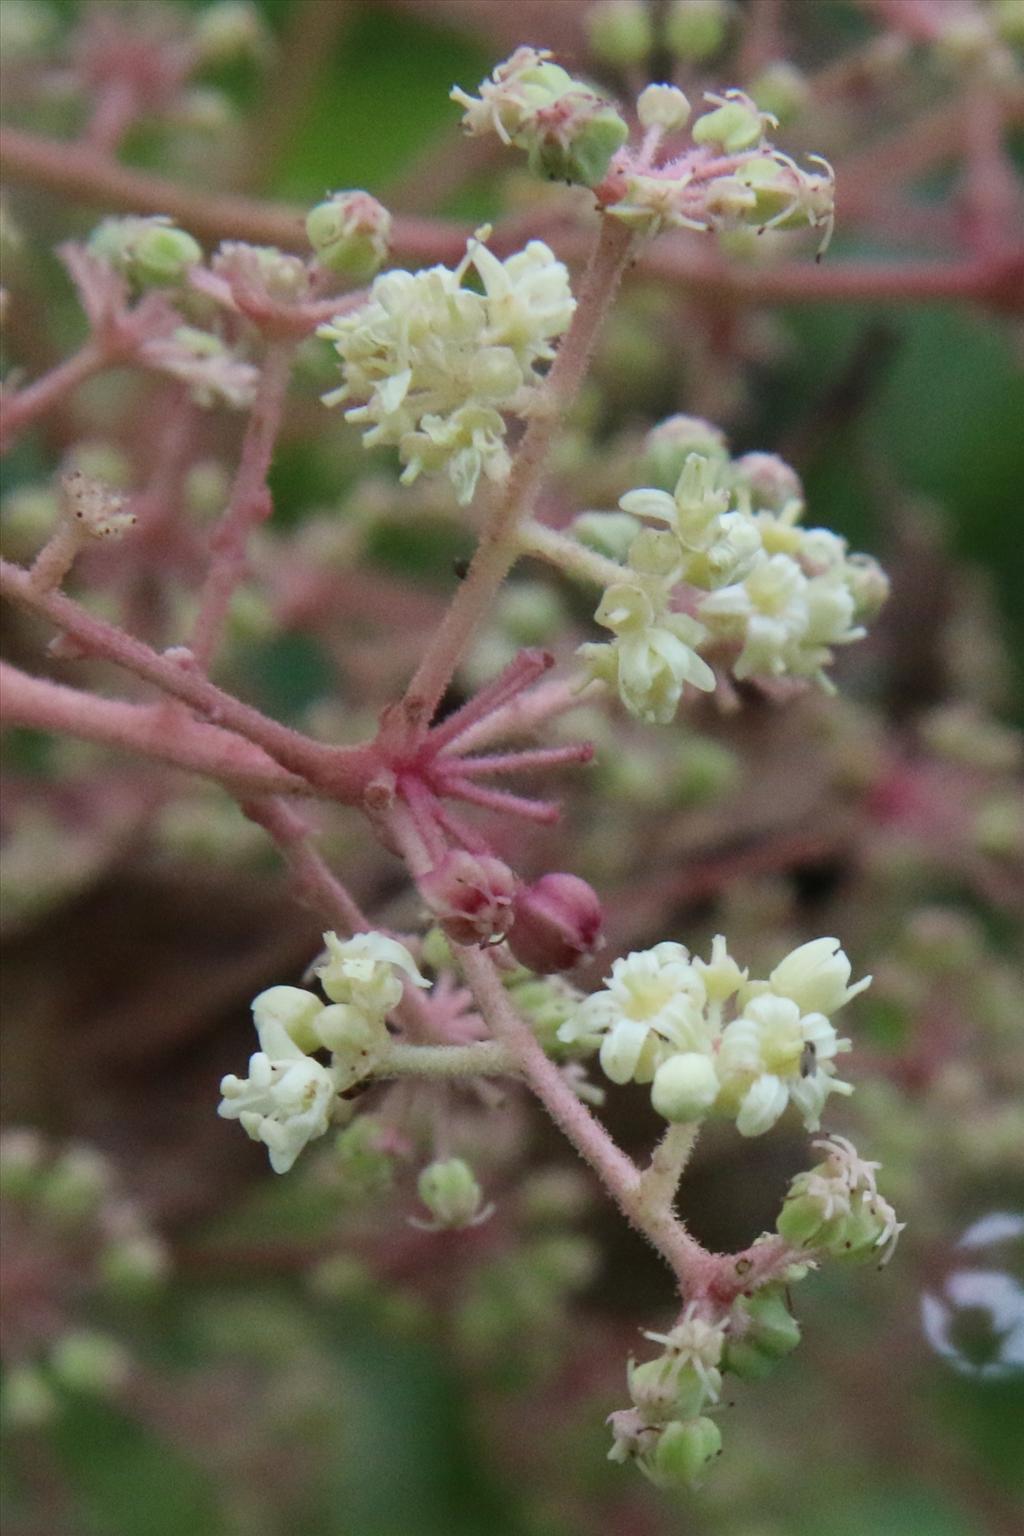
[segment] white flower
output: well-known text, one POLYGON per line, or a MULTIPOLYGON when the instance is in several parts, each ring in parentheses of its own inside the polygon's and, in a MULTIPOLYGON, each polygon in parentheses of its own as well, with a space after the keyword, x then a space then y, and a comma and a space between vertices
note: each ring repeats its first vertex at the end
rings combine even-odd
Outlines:
POLYGON ((583 645, 579 650, 592 675, 616 687, 626 708, 637 718, 652 723, 667 723, 672 720, 687 682, 703 691, 712 691, 715 685, 714 672, 695 650, 706 632, 690 615, 656 609, 651 592, 638 584, 618 583, 608 589, 594 617, 617 634, 612 645, 583 645))
POLYGON ((325 992, 334 1003, 354 1005, 358 1010, 382 1021, 401 999, 403 988, 400 972, 418 987, 429 988, 429 982, 421 975, 408 951, 397 941, 377 932, 361 933, 342 941, 335 932, 328 932, 323 935, 328 959, 314 969, 325 992))
POLYGON ((742 1014, 726 1026, 721 1038, 716 1063, 722 1090, 718 1107, 736 1116, 737 1129, 745 1136, 759 1135, 771 1128, 792 1101, 810 1130, 817 1129, 826 1099, 832 1092, 851 1093, 853 1088, 835 1077, 834 1056, 851 1048, 849 1040, 839 1039, 834 1028, 823 1012, 803 1014, 794 1000, 765 992, 748 1000, 742 1014))
POLYGON ((793 951, 770 973, 769 982, 773 992, 794 1002, 802 1012, 831 1015, 870 985, 872 977, 864 978, 853 986, 849 985, 852 967, 838 940, 833 938, 823 938, 803 944, 793 951))
POLYGON ((222 1101, 217 1112, 224 1118, 238 1120, 251 1139, 262 1141, 268 1148, 272 1169, 280 1174, 289 1171, 307 1142, 326 1133, 337 1088, 335 1073, 293 1047, 294 1054, 274 1060, 261 1050, 250 1057, 248 1078, 241 1079, 229 1073, 221 1082, 222 1101))
POLYGON ((290 1047, 296 1047, 302 1052, 314 1052, 321 1043, 315 1028, 316 1021, 324 1008, 323 1002, 312 992, 291 986, 279 985, 265 990, 254 999, 252 1005, 253 1018, 262 1051, 273 1057, 291 1055, 290 1047))
POLYGON ((409 481, 424 470, 447 470, 463 504, 471 499, 481 472, 496 480, 508 474, 504 413, 524 413, 542 373, 537 370, 552 360, 555 340, 567 329, 575 307, 566 268, 543 242, 531 241, 526 248, 501 261, 478 239, 472 239, 462 262, 454 270, 439 266, 416 273, 393 270, 376 277, 365 305, 337 317, 320 332, 333 341, 344 366, 344 386, 326 397, 324 402, 356 401, 346 418, 364 425, 364 444, 397 446, 409 481), (462 285, 471 270, 482 285, 482 294, 462 285))
POLYGON ((650 1082, 662 1060, 680 1052, 707 1050, 710 1044, 710 1030, 704 1015, 705 989, 685 947, 667 941, 647 951, 634 952, 615 961, 604 988, 583 1001, 572 1018, 559 1028, 559 1039, 566 1043, 582 1041, 600 1045, 601 1066, 613 1082, 650 1082))

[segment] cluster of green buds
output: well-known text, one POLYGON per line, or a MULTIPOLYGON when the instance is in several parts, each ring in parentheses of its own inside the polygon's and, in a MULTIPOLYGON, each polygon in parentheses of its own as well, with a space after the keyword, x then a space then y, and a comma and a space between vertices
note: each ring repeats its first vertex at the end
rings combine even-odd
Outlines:
POLYGON ((891 1205, 878 1191, 876 1177, 879 1164, 862 1160, 846 1137, 832 1136, 814 1143, 827 1153, 823 1162, 793 1178, 777 1221, 777 1231, 789 1244, 855 1263, 876 1261, 882 1267, 891 1258, 904 1225, 898 1221, 891 1205))
POLYGON ((659 1487, 688 1489, 694 1486, 723 1445, 719 1425, 703 1411, 718 1404, 722 1383, 721 1366, 726 1335, 724 1322, 712 1322, 691 1303, 678 1324, 667 1334, 648 1333, 644 1336, 663 1346, 663 1354, 639 1365, 630 1361, 627 1380, 634 1407, 610 1415, 614 1441, 608 1458, 617 1461, 634 1460, 642 1472, 659 1487))
POLYGON ((203 260, 202 248, 191 235, 175 226, 168 216, 156 215, 147 217, 106 218, 92 233, 86 247, 92 255, 122 273, 136 289, 174 286, 183 282, 190 270, 203 260))
POLYGON ((548 179, 595 187, 604 177, 613 156, 628 139, 628 127, 613 105, 595 90, 552 62, 549 52, 521 46, 480 85, 478 98, 454 87, 450 97, 464 108, 463 126, 471 136, 494 132, 504 142, 526 151, 531 172, 548 179))
MULTIPOLYGON (((616 1461, 634 1460, 641 1472, 657 1485, 669 1489, 689 1489, 699 1483, 713 1459, 722 1452, 722 1433, 712 1414, 720 1400, 724 1374, 731 1373, 743 1380, 761 1380, 800 1343, 800 1328, 789 1309, 781 1285, 768 1285, 748 1296, 738 1297, 725 1316, 713 1320, 690 1302, 676 1326, 667 1334, 648 1333, 644 1336, 664 1346, 662 1354, 641 1364, 629 1362, 628 1379, 632 1407, 610 1415, 614 1441, 608 1457, 616 1461)), ((788 1275, 791 1280, 808 1272, 805 1265, 788 1275)))

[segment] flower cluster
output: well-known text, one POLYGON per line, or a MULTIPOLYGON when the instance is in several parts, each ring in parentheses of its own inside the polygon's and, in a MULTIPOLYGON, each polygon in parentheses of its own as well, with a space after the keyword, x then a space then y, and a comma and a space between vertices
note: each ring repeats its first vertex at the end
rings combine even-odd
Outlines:
POLYGON ((752 981, 729 954, 723 937, 716 937, 709 962, 693 957, 683 945, 667 942, 616 960, 603 989, 586 998, 558 1031, 561 1042, 599 1047, 601 1067, 613 1082, 651 1083, 654 1108, 672 1123, 699 1121, 711 1110, 735 1120, 740 1135, 757 1136, 772 1128, 792 1102, 808 1129, 816 1130, 828 1095, 853 1091, 835 1075, 835 1057, 852 1047, 837 1035, 830 1016, 870 983, 869 977, 850 987, 851 964, 835 939, 824 938, 799 946, 764 979, 752 981))
POLYGON ((545 177, 592 186, 601 181, 613 155, 628 139, 627 125, 607 100, 552 62, 550 52, 522 46, 494 70, 491 78, 482 82, 476 98, 455 87, 450 97, 464 108, 463 127, 472 136, 493 132, 505 143, 528 151, 530 170, 545 177))
POLYGON ((608 588, 594 617, 616 635, 610 644, 588 644, 580 648, 590 675, 616 687, 627 709, 643 721, 671 721, 686 682, 707 691, 715 687, 714 673, 697 651, 710 646, 729 649, 735 677, 806 678, 830 689, 824 669, 833 661, 833 649, 864 637, 862 621, 874 615, 887 595, 887 578, 870 556, 851 555, 843 538, 827 530, 800 526, 804 500, 799 480, 789 466, 771 454, 749 454, 731 461, 719 436, 691 418, 676 417, 651 434, 652 460, 663 469, 679 462, 672 451, 673 439, 680 444, 682 461, 672 492, 652 486, 623 495, 619 507, 637 521, 622 581, 608 588))
POLYGON ((722 1384, 721 1364, 725 1339, 725 1322, 711 1322, 691 1302, 679 1323, 668 1334, 648 1333, 644 1336, 664 1346, 662 1355, 638 1365, 630 1361, 627 1380, 634 1407, 612 1414, 613 1444, 608 1458, 617 1461, 634 1459, 642 1472, 660 1487, 692 1487, 709 1461, 720 1452, 722 1440, 717 1424, 702 1411, 718 1402, 722 1384))
POLYGON ((508 475, 504 413, 527 413, 542 367, 554 357, 554 341, 567 329, 575 307, 566 268, 543 242, 534 241, 502 262, 488 250, 481 238, 474 238, 456 269, 439 266, 415 273, 395 269, 375 278, 367 304, 330 322, 320 333, 333 341, 343 364, 345 385, 324 398, 327 404, 356 400, 346 418, 365 426, 364 444, 397 446, 407 484, 424 471, 447 471, 461 504, 471 500, 481 473, 496 481, 508 475), (482 293, 464 286, 469 275, 480 281, 482 293))
POLYGON ((405 947, 381 933, 364 933, 343 941, 330 931, 324 935, 327 956, 315 969, 329 1005, 309 990, 288 986, 274 986, 257 996, 251 1007, 261 1049, 250 1058, 248 1078, 226 1075, 221 1084, 220 1116, 239 1120, 247 1135, 266 1144, 274 1172, 288 1172, 307 1143, 327 1132, 339 1096, 375 1070, 388 1050, 387 1014, 401 1001, 404 979, 419 987, 428 986, 405 947), (313 1053, 330 1052, 330 1065, 324 1065, 313 1053))
POLYGON ((883 1266, 890 1259, 904 1225, 898 1221, 891 1204, 879 1193, 875 1176, 880 1164, 863 1160, 845 1137, 831 1136, 814 1143, 826 1153, 824 1161, 812 1169, 798 1174, 792 1181, 777 1222, 778 1231, 792 1246, 813 1248, 854 1262, 876 1260, 883 1266))

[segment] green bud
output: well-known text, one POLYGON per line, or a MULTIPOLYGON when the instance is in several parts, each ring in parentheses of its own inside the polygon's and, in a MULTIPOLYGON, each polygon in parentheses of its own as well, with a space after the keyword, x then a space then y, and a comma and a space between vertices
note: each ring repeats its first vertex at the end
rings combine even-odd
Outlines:
POLYGON ((522 581, 506 586, 498 599, 496 619, 503 633, 519 646, 541 645, 553 638, 560 628, 565 618, 564 609, 557 593, 550 585, 539 581, 522 581))
POLYGON ((557 1034, 560 1027, 572 1017, 579 1002, 579 993, 558 976, 531 978, 517 983, 510 988, 510 997, 517 1010, 524 1018, 546 1052, 557 1057, 567 1054, 567 1048, 558 1041, 557 1034))
POLYGON ((736 754, 726 747, 708 737, 690 736, 680 750, 673 764, 671 799, 674 804, 684 807, 702 805, 727 794, 735 788, 740 775, 740 765, 736 754))
POLYGON ((185 501, 189 512, 201 519, 211 518, 221 513, 226 505, 230 492, 230 475, 225 465, 218 461, 210 459, 200 461, 191 466, 185 478, 184 491, 185 501))
POLYGON ((169 1265, 167 1251, 163 1243, 153 1235, 141 1233, 111 1243, 101 1250, 97 1262, 99 1276, 102 1284, 120 1297, 131 1300, 152 1295, 167 1277, 169 1265))
POLYGON ((723 1355, 723 1368, 745 1380, 760 1380, 770 1374, 780 1359, 795 1349, 801 1338, 799 1325, 790 1313, 780 1292, 769 1289, 757 1293, 752 1298, 742 1298, 734 1304, 732 1326, 726 1337, 723 1355))
POLYGON ((686 1422, 674 1422, 667 1425, 661 1435, 649 1464, 649 1470, 653 1481, 662 1488, 689 1489, 693 1487, 708 1464, 721 1450, 722 1436, 717 1424, 707 1417, 699 1417, 686 1422))
POLYGON ((790 121, 805 107, 809 94, 809 86, 805 75, 793 64, 784 60, 775 60, 768 64, 749 86, 749 94, 760 110, 772 114, 782 125, 790 121))
POLYGON ((588 1284, 593 1278, 598 1262, 598 1254, 593 1242, 581 1235, 565 1234, 546 1237, 531 1244, 526 1253, 531 1273, 541 1281, 549 1284, 559 1291, 576 1291, 588 1284))
POLYGON ((372 1116, 361 1113, 351 1123, 337 1134, 334 1145, 337 1172, 342 1182, 344 1195, 354 1199, 369 1198, 385 1192, 393 1181, 393 1161, 390 1153, 381 1145, 382 1129, 378 1120, 372 1116))
POLYGON ((41 1136, 33 1129, 19 1128, 4 1132, 0 1140, 0 1196, 13 1199, 30 1198, 38 1190, 45 1166, 46 1146, 41 1136))
POLYGON ((533 127, 523 137, 529 148, 528 162, 531 171, 540 177, 593 187, 604 178, 612 157, 628 138, 628 126, 613 107, 586 93, 580 92, 578 109, 568 120, 551 129, 533 127))
POLYGON ((603 62, 622 68, 629 68, 642 62, 651 52, 654 40, 648 9, 642 0, 601 0, 588 9, 584 18, 591 50, 595 56, 603 62))
POLYGON ((125 1384, 130 1370, 129 1356, 117 1340, 99 1332, 80 1330, 65 1334, 54 1346, 50 1355, 50 1364, 55 1376, 62 1385, 73 1392, 104 1397, 114 1393, 125 1384))
POLYGON ((625 561, 629 548, 642 526, 638 520, 625 512, 587 512, 578 515, 571 523, 570 532, 582 545, 610 559, 621 562, 625 561))
POLYGON ((0 503, 0 535, 5 556, 18 560, 28 560, 52 532, 60 511, 60 505, 57 495, 51 487, 40 485, 24 485, 11 490, 0 503))
POLYGON ((695 143, 719 146, 726 154, 736 154, 752 148, 760 142, 763 130, 761 116, 753 106, 739 100, 732 100, 699 117, 693 125, 692 134, 695 143))
POLYGON ((75 444, 67 456, 63 466, 66 471, 76 470, 89 479, 101 481, 117 490, 128 490, 132 482, 132 466, 127 456, 113 443, 86 440, 75 444))
POLYGON ((42 1428, 52 1422, 58 1411, 58 1401, 48 1381, 38 1367, 28 1364, 11 1365, 4 1373, 2 1396, 0 1400, 0 1422, 9 1430, 33 1430, 42 1428))
POLYGON ((86 1146, 68 1148, 51 1166, 44 1176, 40 1192, 42 1206, 49 1216, 61 1223, 76 1224, 96 1215, 109 1191, 110 1172, 108 1162, 98 1151, 86 1146))
POLYGON ((335 193, 312 209, 306 219, 307 236, 321 267, 357 282, 368 281, 380 268, 388 255, 392 216, 377 200, 364 191, 347 191, 335 193))
POLYGON ((421 945, 420 956, 422 964, 435 972, 456 969, 456 961, 449 940, 440 927, 435 927, 428 930, 424 937, 421 945))
POLYGON ((644 439, 643 470, 651 486, 673 492, 688 458, 697 453, 717 464, 727 461, 728 453, 724 434, 710 423, 700 418, 679 414, 668 418, 653 428, 644 439))
POLYGON ((476 1224, 482 1217, 482 1191, 469 1165, 460 1157, 434 1161, 423 1169, 417 1181, 418 1194, 439 1227, 459 1229, 476 1224))
POLYGON ((519 1206, 526 1221, 539 1224, 560 1223, 572 1220, 579 1216, 590 1204, 590 1186, 587 1178, 571 1167, 552 1166, 535 1171, 525 1179, 520 1188, 518 1198, 519 1206))
POLYGON ((1024 48, 1024 0, 995 0, 992 12, 992 21, 997 34, 1001 40, 1016 47, 1024 48))
POLYGON ((720 51, 724 45, 731 18, 732 8, 728 0, 674 0, 665 21, 665 40, 669 49, 677 58, 689 62, 702 62, 720 51))
POLYGON ((797 1194, 788 1196, 785 1200, 776 1222, 776 1229, 786 1242, 795 1247, 825 1245, 841 1230, 841 1222, 839 1218, 825 1219, 820 1200, 810 1195, 797 1194))
POLYGON ((182 281, 188 269, 202 261, 202 249, 192 236, 177 228, 164 215, 146 218, 131 217, 104 220, 93 233, 88 244, 90 252, 122 272, 140 287, 173 285, 182 281))
POLYGON ((257 7, 248 0, 219 0, 199 14, 196 24, 195 41, 200 60, 205 65, 218 67, 249 58, 259 61, 266 58, 271 50, 271 39, 257 7))

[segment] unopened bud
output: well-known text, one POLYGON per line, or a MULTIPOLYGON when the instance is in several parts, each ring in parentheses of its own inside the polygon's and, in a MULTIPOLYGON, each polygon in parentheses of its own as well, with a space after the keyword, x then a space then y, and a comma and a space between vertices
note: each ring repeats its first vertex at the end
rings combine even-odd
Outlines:
POLYGON ((648 10, 644 0, 599 0, 585 13, 585 23, 591 50, 595 57, 608 64, 625 69, 641 63, 653 48, 653 34, 648 10))
POLYGON ((57 1380, 70 1391, 103 1397, 111 1395, 124 1385, 129 1374, 130 1364, 127 1353, 117 1340, 98 1332, 83 1330, 67 1333, 55 1343, 50 1356, 50 1365, 57 1380))
POLYGON ((702 62, 717 53, 724 45, 731 17, 732 8, 728 0, 673 0, 665 21, 665 38, 667 46, 676 57, 687 62, 702 62))
POLYGON ((779 1360, 796 1348, 800 1341, 800 1327, 790 1312, 781 1293, 767 1288, 748 1298, 741 1298, 734 1304, 730 1330, 726 1337, 723 1355, 723 1368, 746 1380, 758 1380, 770 1374, 779 1360))
POLYGON ((434 1161, 422 1171, 417 1182, 418 1194, 439 1227, 459 1229, 479 1223, 487 1214, 482 1208, 482 1191, 469 1165, 460 1157, 434 1161))
POLYGON ((761 141, 763 130, 762 117, 752 102, 743 96, 729 100, 698 118, 693 125, 692 134, 695 143, 716 146, 728 154, 736 154, 753 147, 761 141))
POLYGON ((642 91, 637 101, 637 109, 640 125, 646 129, 657 127, 667 133, 672 133, 682 128, 690 118, 691 106, 685 94, 678 88, 670 85, 654 83, 648 86, 642 91))
POLYGON ((748 491, 755 509, 780 512, 793 501, 804 503, 804 492, 802 482, 795 470, 778 455, 761 452, 751 452, 736 459, 731 466, 730 477, 736 485, 748 491))
POLYGON ((624 561, 630 546, 642 526, 638 520, 629 514, 620 512, 587 512, 579 515, 574 519, 570 529, 571 534, 584 546, 613 560, 624 561))
POLYGON ((347 191, 335 193, 312 209, 306 219, 307 236, 321 266, 356 282, 367 282, 380 268, 388 255, 392 216, 381 203, 364 191, 347 191))
POLYGON ((805 107, 809 94, 809 86, 806 76, 793 64, 784 60, 774 60, 750 83, 749 93, 759 109, 772 115, 782 124, 792 120, 805 107))
POLYGON ((103 1284, 118 1296, 133 1299, 151 1295, 166 1278, 169 1268, 168 1254, 165 1246, 157 1237, 147 1233, 138 1234, 115 1241, 102 1250, 98 1258, 98 1271, 103 1284))
POLYGON ((514 918, 508 940, 511 953, 532 971, 543 974, 569 969, 600 946, 602 939, 603 914, 599 898, 587 882, 569 873, 549 873, 529 885, 520 886, 514 898, 514 918))
POLYGON ((529 148, 529 165, 532 172, 544 178, 595 187, 604 177, 612 157, 628 138, 627 125, 612 105, 582 89, 568 93, 537 113, 533 119, 528 136, 522 135, 522 143, 529 148))
POLYGON ((463 850, 454 850, 445 855, 439 864, 419 880, 420 891, 448 937, 459 945, 485 945, 503 937, 512 919, 513 900, 516 888, 516 876, 501 860, 485 855, 475 855, 463 850))
POLYGON ((689 1489, 693 1487, 711 1459, 721 1451, 722 1437, 717 1424, 707 1417, 699 1417, 686 1422, 672 1422, 663 1430, 649 1465, 652 1479, 659 1486, 666 1488, 689 1489))
POLYGON ((200 13, 196 25, 195 39, 200 61, 206 65, 218 66, 227 65, 249 58, 259 61, 267 57, 272 47, 269 34, 256 6, 247 0, 220 0, 200 13))
POLYGON ((174 226, 165 215, 104 220, 89 239, 89 249, 92 254, 105 260, 140 286, 169 286, 181 282, 189 269, 202 261, 202 249, 192 236, 174 226))
POLYGON ((708 1055, 698 1052, 684 1052, 672 1056, 658 1067, 653 1079, 651 1095, 654 1110, 672 1123, 684 1123, 700 1120, 718 1097, 720 1086, 712 1060, 708 1055))
POLYGON ((92 1217, 99 1209, 110 1189, 110 1168, 106 1158, 89 1146, 74 1146, 67 1149, 51 1166, 44 1177, 40 1193, 42 1203, 48 1214, 58 1221, 76 1223, 92 1217))
POLYGON ((5 1428, 12 1430, 32 1430, 41 1428, 53 1421, 59 1409, 57 1397, 42 1371, 37 1366, 29 1364, 13 1364, 4 1371, 2 1393, 0 1400, 0 1418, 5 1428))
POLYGON ((668 418, 656 426, 647 434, 644 444, 644 470, 651 485, 670 491, 674 490, 687 459, 694 454, 699 454, 715 463, 724 462, 728 455, 725 437, 720 430, 701 418, 679 414, 668 418))
POLYGON ((46 1146, 40 1134, 31 1128, 14 1128, 0 1135, 0 1197, 21 1199, 32 1196, 38 1188, 45 1166, 46 1146))

